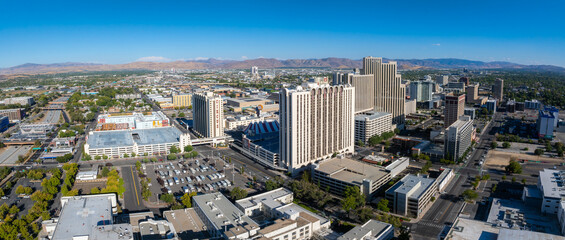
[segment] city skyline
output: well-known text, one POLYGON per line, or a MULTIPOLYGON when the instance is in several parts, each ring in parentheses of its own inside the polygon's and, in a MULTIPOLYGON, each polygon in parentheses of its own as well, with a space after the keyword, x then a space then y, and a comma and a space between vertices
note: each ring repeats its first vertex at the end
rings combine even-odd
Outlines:
POLYGON ((557 29, 565 28, 565 21, 557 12, 564 7, 562 2, 547 2, 533 5, 525 1, 512 1, 457 3, 440 1, 433 3, 413 1, 400 3, 386 2, 352 2, 345 5, 341 2, 309 3, 288 2, 284 4, 257 2, 239 3, 219 2, 212 6, 205 3, 189 3, 167 2, 158 5, 142 2, 99 3, 95 5, 86 3, 66 2, 50 3, 37 1, 26 5, 16 2, 4 3, 0 22, 0 69, 27 63, 83 62, 111 64, 126 63, 140 60, 159 61, 190 60, 209 58, 241 60, 258 58, 301 59, 336 57, 359 59, 367 55, 376 55, 391 59, 452 58, 486 61, 506 61, 524 64, 545 64, 565 66, 565 58, 558 53, 565 52, 565 34, 557 29), (375 12, 374 8, 388 10, 375 12))

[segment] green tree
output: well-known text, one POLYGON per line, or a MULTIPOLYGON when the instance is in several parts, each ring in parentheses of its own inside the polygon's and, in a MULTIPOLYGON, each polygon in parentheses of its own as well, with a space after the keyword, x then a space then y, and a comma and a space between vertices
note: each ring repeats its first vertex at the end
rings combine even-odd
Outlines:
POLYGON ((544 154, 544 150, 540 148, 536 149, 535 148, 534 154, 539 156, 544 154))
POLYGON ((187 208, 191 208, 192 206, 191 201, 193 196, 196 196, 197 194, 196 192, 192 192, 190 193, 186 193, 181 197, 181 201, 183 205, 187 208))
POLYGON ((503 148, 505 148, 506 149, 511 147, 511 146, 510 142, 505 141, 504 143, 503 141, 503 148))
POLYGON ((234 187, 230 192, 230 197, 234 200, 238 200, 247 197, 248 194, 246 190, 239 187, 234 187))
POLYGON ((100 189, 98 187, 94 187, 92 188, 91 189, 90 194, 99 194, 100 193, 100 189))
POLYGON ((175 154, 180 153, 180 150, 177 146, 173 145, 170 147, 170 153, 175 154))
POLYGON ((170 160, 176 160, 177 158, 177 156, 173 153, 169 153, 171 154, 167 155, 167 159, 170 160))
POLYGON ((478 198, 478 193, 477 193, 473 190, 468 189, 466 190, 462 193, 462 195, 466 202, 467 201, 472 201, 478 198))
POLYGON ((190 145, 188 145, 184 147, 184 152, 189 152, 193 151, 193 147, 190 145))
POLYGON ((514 173, 518 174, 522 173, 522 166, 516 161, 512 159, 511 161, 510 159, 509 165, 506 166, 505 169, 507 173, 514 174, 514 173))
POLYGON ((386 199, 381 199, 378 203, 377 205, 377 209, 381 211, 388 212, 390 211, 389 206, 388 208, 389 201, 386 199))
POLYGON ((110 172, 109 168, 106 166, 105 165, 102 169, 101 173, 102 177, 108 177, 108 176, 110 172))

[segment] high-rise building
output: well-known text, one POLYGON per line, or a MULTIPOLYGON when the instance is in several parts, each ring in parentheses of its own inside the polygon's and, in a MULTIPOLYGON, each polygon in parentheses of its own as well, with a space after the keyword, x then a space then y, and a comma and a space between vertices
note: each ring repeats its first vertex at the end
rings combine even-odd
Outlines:
POLYGON ((471 118, 468 116, 463 116, 449 126, 446 132, 445 139, 444 150, 445 158, 451 160, 456 160, 462 157, 465 152, 471 145, 473 132, 474 130, 471 118))
POLYGON ((363 74, 372 74, 375 81, 374 90, 375 88, 375 94, 374 111, 392 113, 393 123, 398 124, 403 124, 405 117, 404 113, 405 97, 405 90, 406 86, 401 83, 401 75, 397 73, 397 62, 382 63, 382 58, 368 57, 363 58, 363 74))
POLYGON ((257 66, 252 66, 251 69, 251 75, 255 77, 259 75, 258 68, 257 66))
POLYGON ((359 113, 371 111, 373 109, 374 105, 373 101, 375 92, 374 88, 374 84, 375 84, 373 75, 348 74, 347 77, 347 84, 351 84, 355 89, 355 113, 359 113))
POLYGON ((192 95, 190 94, 183 94, 179 95, 173 95, 173 106, 176 107, 188 107, 192 105, 192 95))
POLYGON ((554 129, 554 125, 555 117, 551 112, 543 110, 539 110, 538 118, 536 124, 539 139, 540 138, 545 138, 552 139, 554 135, 553 133, 554 129))
POLYGON ((437 84, 442 86, 447 84, 449 79, 449 76, 447 75, 439 75, 437 76, 436 76, 435 80, 437 84))
POLYGON ((414 99, 418 102, 422 102, 429 101, 432 99, 432 95, 435 84, 431 81, 412 81, 409 86, 410 90, 410 99, 414 99))
POLYGON ((503 98, 503 90, 504 80, 499 78, 497 79, 496 79, 494 84, 493 89, 492 88, 494 98, 498 100, 498 102, 501 102, 503 98))
POLYGON ((535 109, 537 110, 541 108, 541 104, 538 100, 534 99, 532 100, 526 100, 525 103, 525 108, 528 109, 535 109))
POLYGON ((446 128, 450 126, 452 124, 459 119, 459 117, 464 115, 465 97, 465 95, 453 96, 455 95, 447 95, 445 97, 444 120, 444 125, 446 128))
POLYGON ((340 85, 332 86, 325 84, 308 83, 293 89, 283 89, 280 94, 280 154, 281 162, 288 170, 294 174, 317 161, 331 157, 335 153, 352 153, 354 149, 354 130, 355 88, 349 85, 340 85))
POLYGON ((209 138, 220 137, 224 135, 224 130, 223 105, 223 101, 221 97, 211 92, 200 93, 194 94, 192 102, 193 106, 193 129, 199 134, 203 137, 209 138))
POLYGON ((497 101, 496 99, 490 99, 486 101, 485 106, 488 111, 494 113, 492 114, 496 113, 497 101))
POLYGON ((465 77, 461 77, 459 80, 459 82, 464 83, 465 86, 468 86, 469 84, 469 78, 465 77))
POLYGON ((466 99, 467 103, 471 103, 475 102, 478 98, 478 91, 479 87, 478 83, 475 84, 466 86, 466 99))

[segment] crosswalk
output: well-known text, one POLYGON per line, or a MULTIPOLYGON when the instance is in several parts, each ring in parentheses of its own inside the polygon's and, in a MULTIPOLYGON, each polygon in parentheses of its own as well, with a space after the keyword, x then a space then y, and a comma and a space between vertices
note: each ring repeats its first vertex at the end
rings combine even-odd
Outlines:
POLYGON ((439 229, 443 229, 445 225, 441 224, 439 224, 427 221, 420 221, 416 224, 428 227, 439 228, 439 229))

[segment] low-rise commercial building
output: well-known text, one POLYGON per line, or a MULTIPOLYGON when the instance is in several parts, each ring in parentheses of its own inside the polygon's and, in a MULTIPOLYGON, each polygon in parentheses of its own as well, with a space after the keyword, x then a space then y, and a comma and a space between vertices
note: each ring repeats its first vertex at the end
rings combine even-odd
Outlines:
POLYGON ((117 100, 118 99, 139 99, 141 98, 141 94, 137 93, 133 93, 131 94, 118 94, 115 96, 117 100))
POLYGON ((329 188, 329 192, 342 197, 346 188, 350 186, 357 186, 364 195, 369 199, 375 194, 377 190, 383 186, 391 180, 391 174, 385 168, 378 166, 346 158, 340 157, 329 159, 313 165, 312 170, 312 177, 314 182, 319 183, 321 189, 329 188))
POLYGON ((66 197, 61 198, 62 209, 58 218, 45 221, 42 222, 42 226, 46 233, 48 238, 54 240, 83 239, 117 239, 134 240, 131 224, 115 224, 114 219, 117 209, 116 194, 100 194, 98 195, 93 195, 66 197))
POLYGON ((409 174, 404 177, 398 182, 386 191, 385 195, 391 207, 391 211, 397 214, 406 216, 417 217, 424 213, 423 211, 430 201, 431 197, 437 192, 438 188, 436 179, 425 176, 415 175, 409 174))
POLYGON ((384 112, 369 112, 363 114, 355 115, 355 141, 361 141, 364 143, 368 143, 369 138, 376 135, 381 135, 382 133, 392 131, 392 114, 384 112))
POLYGON ((173 225, 169 222, 165 220, 159 220, 149 219, 139 223, 139 231, 141 240, 166 240, 164 239, 173 240, 177 240, 179 239, 177 235, 176 231, 173 225))
POLYGON ((254 107, 267 104, 270 101, 266 99, 254 98, 241 98, 235 99, 237 98, 228 98, 226 101, 228 106, 239 108, 245 108, 254 107))
POLYGON ((362 225, 355 227, 343 235, 337 238, 337 240, 389 240, 394 238, 394 227, 390 224, 371 219, 362 225))
POLYGON ((274 190, 236 201, 237 207, 243 211, 248 216, 252 218, 260 218, 264 221, 273 221, 273 223, 259 230, 257 239, 265 240, 269 239, 273 240, 298 239, 311 239, 312 235, 321 230, 328 229, 330 225, 330 221, 293 203, 293 193, 289 190, 285 188, 279 188, 274 190))
POLYGON ((532 109, 537 110, 541 109, 541 104, 538 100, 532 99, 534 100, 526 100, 525 103, 525 108, 528 109, 532 109))
POLYGON ((194 208, 199 217, 205 225, 208 232, 212 238, 237 239, 248 239, 257 234, 259 230, 259 226, 256 222, 246 215, 226 198, 223 194, 218 192, 216 193, 205 194, 192 197, 194 208))

